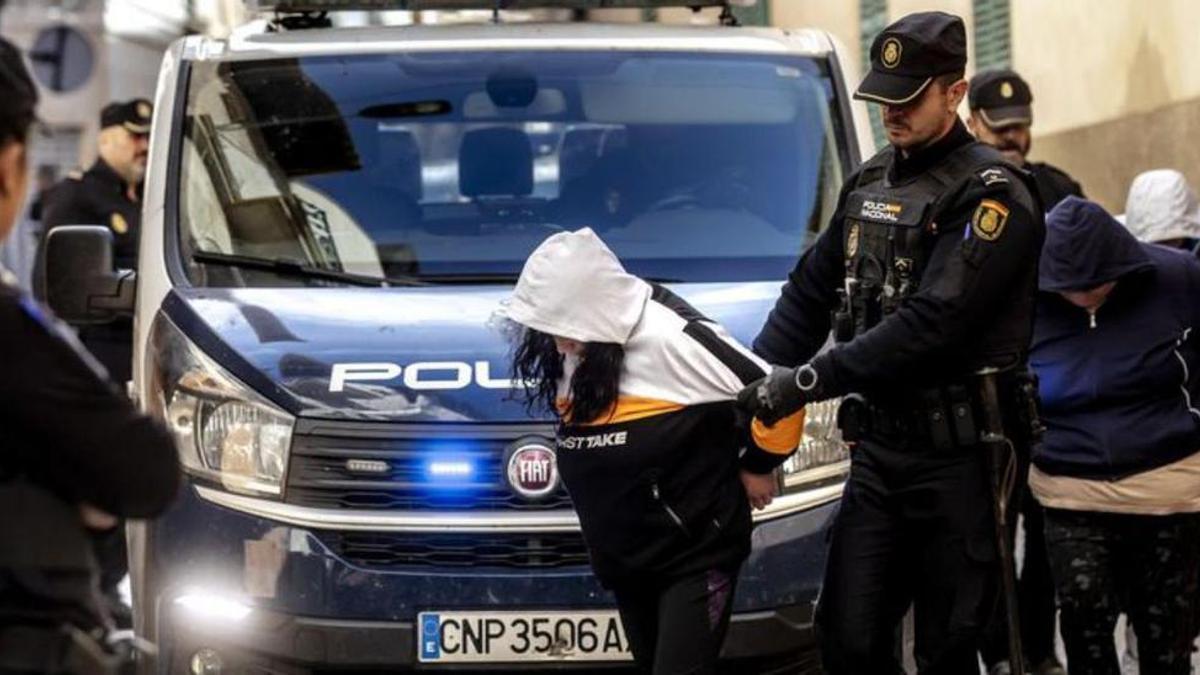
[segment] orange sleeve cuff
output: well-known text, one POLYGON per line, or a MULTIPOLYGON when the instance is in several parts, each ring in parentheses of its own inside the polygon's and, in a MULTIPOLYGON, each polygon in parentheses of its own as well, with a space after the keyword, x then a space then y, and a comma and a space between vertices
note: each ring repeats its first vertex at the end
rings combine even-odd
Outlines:
POLYGON ((806 412, 803 408, 799 411, 778 421, 774 426, 768 427, 757 418, 753 419, 751 426, 751 433, 754 444, 771 454, 789 455, 796 450, 800 442, 804 426, 806 412))

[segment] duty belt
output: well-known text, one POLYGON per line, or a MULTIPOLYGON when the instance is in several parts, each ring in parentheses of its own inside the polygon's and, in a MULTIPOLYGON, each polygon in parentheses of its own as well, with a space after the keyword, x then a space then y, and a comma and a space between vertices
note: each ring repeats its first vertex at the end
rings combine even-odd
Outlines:
MULTIPOLYGON (((982 405, 974 380, 963 383, 907 392, 902 401, 894 398, 886 402, 856 394, 847 395, 840 404, 838 422, 844 441, 855 442, 868 438, 899 443, 909 448, 939 453, 948 453, 975 447, 980 443, 983 415, 982 405)), ((1041 432, 1037 412, 1036 381, 1031 374, 1019 373, 1004 378, 1001 395, 1003 403, 1002 417, 1012 426, 1017 438, 1027 439, 1035 437, 1041 432)))

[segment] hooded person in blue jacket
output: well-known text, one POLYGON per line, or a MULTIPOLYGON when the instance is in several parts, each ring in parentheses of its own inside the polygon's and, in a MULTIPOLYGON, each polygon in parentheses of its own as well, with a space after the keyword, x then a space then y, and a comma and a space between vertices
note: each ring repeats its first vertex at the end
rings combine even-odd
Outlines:
POLYGON ((1187 253, 1139 241, 1096 203, 1070 196, 1050 212, 1039 271, 1040 295, 1030 360, 1040 379, 1046 437, 1034 452, 1029 481, 1032 494, 1046 507, 1046 538, 1062 614, 1062 632, 1072 673, 1119 674, 1113 632, 1118 614, 1124 610, 1137 633, 1142 673, 1189 673, 1200 557, 1200 333, 1200 261, 1187 253))

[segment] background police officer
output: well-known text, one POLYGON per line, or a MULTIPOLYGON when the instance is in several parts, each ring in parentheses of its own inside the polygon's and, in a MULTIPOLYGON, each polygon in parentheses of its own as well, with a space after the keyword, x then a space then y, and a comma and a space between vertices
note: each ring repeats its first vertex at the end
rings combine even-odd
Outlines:
POLYGON ((961 18, 933 11, 906 16, 877 35, 870 51, 871 68, 855 96, 881 105, 889 145, 848 178, 829 228, 796 265, 754 346, 769 362, 785 365, 741 394, 742 406, 770 422, 812 402, 844 395, 840 424, 847 439, 855 442, 850 475, 833 529, 817 624, 825 668, 831 674, 900 673, 894 647, 895 628, 910 605, 915 606, 916 660, 921 673, 969 674, 977 669, 976 642, 992 608, 998 577, 987 462, 978 440, 982 413, 976 373, 984 368, 1021 369, 1025 364, 1032 322, 1038 254, 1044 234, 1040 208, 1022 178, 995 149, 975 141, 955 113, 967 91, 965 30, 961 18), (818 355, 832 328, 837 344, 818 355))
POLYGON ((1045 163, 1027 161, 1031 147, 1032 94, 1028 84, 1015 72, 1006 68, 979 72, 971 79, 968 98, 970 113, 968 125, 972 133, 981 141, 999 149, 1008 161, 1032 174, 1045 212, 1069 195, 1084 197, 1081 186, 1064 171, 1045 163))
MULTIPOLYGON (((971 80, 968 98, 970 111, 968 126, 979 140, 999 149, 1009 161, 1029 172, 1034 179, 1043 208, 1046 212, 1069 195, 1083 196, 1080 185, 1064 172, 1048 164, 1026 161, 1031 145, 1032 95, 1028 84, 1013 70, 998 69, 977 73, 971 80)), ((1022 448, 1013 501, 1024 517, 1024 554, 1018 587, 1023 644, 1026 660, 1037 675, 1062 675, 1065 671, 1055 656, 1056 612, 1055 593, 1045 546, 1043 509, 1036 500, 1027 496, 1025 488, 1028 468, 1028 448, 1022 448)), ((997 612, 981 647, 981 654, 991 673, 1002 675, 1008 672, 1007 627, 1001 612, 997 612)))
MULTIPOLYGON (((110 673, 123 661, 104 646, 104 633, 111 622, 95 593, 97 570, 86 531, 113 530, 119 517, 150 517, 169 506, 180 479, 172 438, 164 427, 140 414, 66 329, 8 281, 0 267, 0 354, 5 359, 0 391, 0 516, 0 673, 110 673)), ((0 38, 0 236, 0 242, 11 232, 27 191, 27 135, 34 118, 36 91, 17 49, 0 38)))
MULTIPOLYGON (((110 103, 101 112, 97 161, 85 172, 71 174, 53 188, 45 198, 42 234, 34 277, 35 294, 44 300, 44 243, 49 230, 62 225, 106 225, 113 234, 113 261, 117 269, 136 269, 140 224, 142 183, 145 175, 152 107, 146 99, 110 103)), ((123 317, 107 324, 86 326, 78 328, 79 339, 115 381, 123 384, 131 378, 133 333, 131 318, 123 317)), ((125 608, 117 602, 116 587, 127 573, 128 563, 123 527, 118 527, 109 536, 97 537, 97 551, 103 571, 100 585, 123 624, 126 620, 125 608)))
MULTIPOLYGON (((120 269, 136 269, 140 224, 142 182, 145 175, 152 108, 148 100, 136 99, 130 101, 109 104, 101 112, 101 129, 98 140, 98 159, 86 172, 71 174, 53 188, 45 198, 42 242, 48 230, 61 225, 103 225, 110 229, 114 238, 114 265, 120 269)), ((85 327, 79 331, 81 340, 118 382, 128 381, 131 372, 132 320, 124 319, 107 325, 85 327)), ((35 293, 44 299, 44 289, 40 273, 35 272, 35 293)), ((39 270, 43 260, 39 253, 39 270)))
POLYGON ((55 187, 45 207, 44 221, 47 227, 75 224, 96 224, 108 226, 114 234, 114 262, 118 267, 131 269, 136 266, 142 188, 147 164, 152 105, 145 98, 108 104, 101 113, 97 161, 85 172, 73 173, 55 187))

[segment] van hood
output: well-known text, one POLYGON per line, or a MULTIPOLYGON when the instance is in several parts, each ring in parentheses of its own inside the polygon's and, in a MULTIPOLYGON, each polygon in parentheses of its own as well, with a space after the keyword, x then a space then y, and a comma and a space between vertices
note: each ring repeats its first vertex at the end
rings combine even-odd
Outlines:
MULTIPOLYGON (((296 416, 312 418, 403 421, 490 422, 529 422, 523 404, 514 398, 510 370, 510 345, 492 320, 502 302, 511 296, 513 288, 492 286, 460 287, 434 288, 330 288, 174 289, 163 302, 162 312, 202 350, 236 377, 296 416)), ((676 284, 670 288, 707 316, 723 324, 739 340, 748 345, 761 328, 779 293, 779 282, 676 284)))

